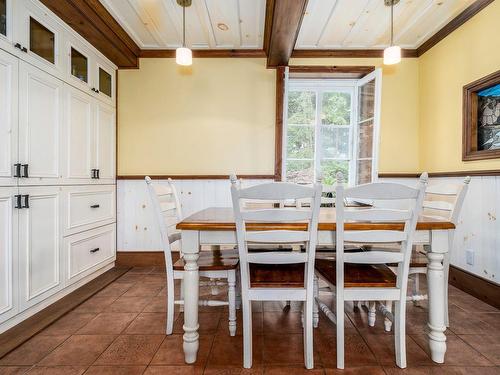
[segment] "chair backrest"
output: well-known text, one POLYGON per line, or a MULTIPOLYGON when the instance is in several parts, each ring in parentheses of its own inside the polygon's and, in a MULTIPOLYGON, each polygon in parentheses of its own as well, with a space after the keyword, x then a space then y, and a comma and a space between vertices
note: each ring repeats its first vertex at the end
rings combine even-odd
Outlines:
POLYGON ((405 185, 394 183, 371 183, 344 189, 342 182, 342 174, 338 173, 337 177, 336 198, 336 251, 337 287, 344 285, 344 263, 377 264, 398 263, 397 286, 405 294, 414 233, 416 229, 417 220, 422 208, 427 180, 427 173, 422 174, 417 188, 412 188, 405 185), (377 208, 362 208, 346 209, 344 202, 348 198, 367 200, 399 200, 413 202, 407 209, 377 208), (370 244, 394 243, 399 245, 396 251, 392 249, 350 253, 344 253, 344 242, 370 244), (400 230, 388 229, 366 230, 345 230, 345 222, 403 223, 400 230))
POLYGON ((160 232, 161 240, 166 262, 167 277, 173 276, 172 249, 172 244, 181 240, 181 235, 176 229, 176 225, 182 218, 180 203, 176 190, 170 178, 166 184, 153 183, 150 177, 146 175, 145 179, 155 216, 160 232))
POLYGON ((305 263, 306 280, 306 286, 311 282, 314 272, 314 260, 317 241, 317 231, 321 198, 321 184, 316 184, 312 187, 282 182, 276 182, 266 183, 242 189, 234 175, 231 178, 231 193, 237 232, 237 238, 241 272, 242 288, 250 288, 249 263, 270 264, 284 264, 305 263), (277 201, 294 200, 309 198, 312 203, 310 207, 304 208, 289 207, 285 208, 254 208, 247 203, 252 200, 263 201, 277 201), (304 244, 306 252, 274 251, 256 251, 248 252, 248 245, 263 244, 298 244, 304 244), (269 230, 247 230, 247 224, 258 226, 259 223, 274 224, 280 224, 269 230), (296 225, 297 223, 307 224, 307 230, 304 230, 305 225, 296 225))
MULTIPOLYGON (((333 206, 335 202, 335 196, 334 198, 335 189, 335 185, 324 185, 323 183, 322 187, 321 204, 323 206, 333 206)), ((305 206, 310 205, 311 199, 297 199, 295 202, 296 207, 300 208, 301 207, 305 206)), ((317 183, 321 183, 320 179, 317 183)))
POLYGON ((471 178, 466 176, 462 184, 440 184, 430 185, 427 187, 423 205, 423 215, 441 217, 449 220, 456 225, 458 220, 469 185, 471 178))

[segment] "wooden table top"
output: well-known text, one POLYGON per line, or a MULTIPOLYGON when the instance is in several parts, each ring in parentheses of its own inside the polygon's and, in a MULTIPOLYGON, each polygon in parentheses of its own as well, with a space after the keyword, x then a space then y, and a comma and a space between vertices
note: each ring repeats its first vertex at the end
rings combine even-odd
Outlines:
MULTIPOLYGON (((186 218, 177 224, 176 228, 180 230, 228 231, 236 231, 233 209, 229 207, 212 207, 200 211, 186 218)), ((354 222, 345 224, 345 230, 403 230, 403 223, 354 222)), ((454 229, 455 225, 448 221, 434 217, 421 216, 418 221, 417 230, 443 230, 454 229)), ((247 223, 247 229, 252 230, 271 230, 275 229, 306 230, 307 228, 306 223, 247 223)), ((336 225, 335 208, 321 208, 318 229, 326 231, 336 231, 336 225)))

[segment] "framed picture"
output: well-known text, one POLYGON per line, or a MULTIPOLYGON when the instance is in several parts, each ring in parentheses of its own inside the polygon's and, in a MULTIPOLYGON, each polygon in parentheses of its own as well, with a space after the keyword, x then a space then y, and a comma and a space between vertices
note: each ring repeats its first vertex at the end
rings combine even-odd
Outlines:
POLYGON ((496 158, 500 158, 500 70, 463 87, 463 155, 462 160, 466 161, 496 158))

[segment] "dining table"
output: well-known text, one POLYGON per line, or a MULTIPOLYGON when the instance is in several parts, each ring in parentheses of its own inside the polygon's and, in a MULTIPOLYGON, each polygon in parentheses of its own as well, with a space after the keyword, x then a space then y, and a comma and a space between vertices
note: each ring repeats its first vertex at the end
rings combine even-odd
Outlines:
MULTIPOLYGON (((202 245, 236 245, 236 227, 232 207, 210 207, 195 213, 185 218, 175 226, 181 232, 185 274, 183 279, 184 311, 184 321, 183 348, 186 363, 192 363, 196 361, 199 344, 198 300, 199 296, 199 274, 197 262, 202 245)), ((452 236, 455 226, 452 222, 436 217, 419 216, 417 224, 417 231, 414 238, 427 241, 430 245, 426 254, 428 259, 427 270, 428 296, 428 343, 432 360, 437 363, 443 363, 446 351, 445 299, 447 295, 444 274, 443 259, 450 250, 452 236)), ((318 226, 318 246, 331 246, 335 244, 336 217, 334 207, 321 207, 318 226)), ((370 222, 346 222, 344 226, 345 230, 403 230, 404 223, 370 222)), ((306 230, 307 223, 296 222, 292 223, 246 223, 247 230, 275 230, 279 229, 298 230, 306 230)))

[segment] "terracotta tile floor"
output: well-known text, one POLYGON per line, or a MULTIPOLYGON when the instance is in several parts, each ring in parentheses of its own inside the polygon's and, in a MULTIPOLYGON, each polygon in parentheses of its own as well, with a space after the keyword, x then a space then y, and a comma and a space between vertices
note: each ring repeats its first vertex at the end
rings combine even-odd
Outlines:
MULTIPOLYGON (((427 303, 423 302, 421 306, 407 305, 407 347, 408 367, 404 372, 395 366, 394 358, 393 335, 383 331, 383 320, 378 314, 376 327, 367 327, 367 310, 346 304, 346 371, 336 370, 335 326, 321 315, 320 325, 315 331, 315 369, 309 372, 303 368, 303 347, 298 306, 292 304, 290 311, 284 312, 280 303, 270 302, 256 304, 253 313, 254 350, 253 368, 247 371, 242 368, 241 315, 239 311, 237 337, 229 337, 227 325, 227 308, 200 308, 200 347, 197 363, 189 366, 184 363, 182 348, 182 314, 177 310, 173 336, 164 336, 166 300, 165 278, 161 270, 151 267, 133 269, 14 351, 0 359, 0 375, 7 374, 115 375, 164 374, 174 375, 189 374, 368 374, 446 374, 481 375, 500 374, 500 311, 450 286, 450 314, 451 327, 447 330, 448 350, 445 365, 436 365, 430 360, 425 332, 427 303)), ((209 290, 202 290, 201 294, 209 294, 209 290)), ((328 303, 329 296, 321 296, 328 303)))

